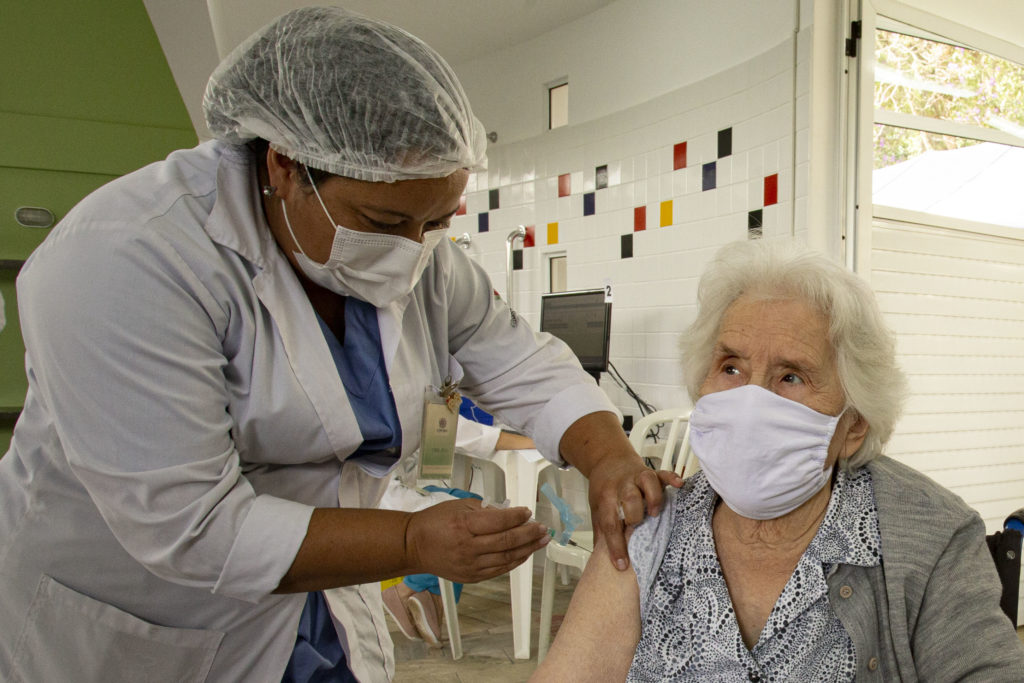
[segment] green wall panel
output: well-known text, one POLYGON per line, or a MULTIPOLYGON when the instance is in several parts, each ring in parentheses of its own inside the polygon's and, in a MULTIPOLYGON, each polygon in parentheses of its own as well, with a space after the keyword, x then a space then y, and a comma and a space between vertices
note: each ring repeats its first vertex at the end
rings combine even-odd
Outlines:
POLYGON ((142 0, 48 0, 44 2, 10 0, 3 3, 3 40, 0 46, 4 67, 3 86, 0 90, 0 111, 105 122, 119 122, 145 126, 190 129, 191 124, 142 0))
POLYGON ((18 318, 14 287, 16 271, 3 268, 0 272, 0 292, 4 300, 4 307, 6 318, 6 325, 0 333, 0 376, 3 380, 0 384, 0 412, 3 408, 22 406, 27 388, 27 382, 24 372, 24 347, 18 323, 18 318))
POLYGON ((199 141, 193 129, 158 128, 120 123, 109 123, 70 118, 57 118, 4 112, 0 112, 0 130, 5 143, 0 149, 0 166, 123 175, 155 160, 163 158, 172 150, 194 146, 199 141))
POLYGON ((112 175, 62 172, 0 167, 0 184, 5 190, 0 196, 0 259, 11 260, 24 260, 49 233, 49 229, 27 228, 18 224, 13 216, 19 206, 36 206, 46 208, 53 212, 58 222, 81 199, 100 186, 116 177, 112 175))

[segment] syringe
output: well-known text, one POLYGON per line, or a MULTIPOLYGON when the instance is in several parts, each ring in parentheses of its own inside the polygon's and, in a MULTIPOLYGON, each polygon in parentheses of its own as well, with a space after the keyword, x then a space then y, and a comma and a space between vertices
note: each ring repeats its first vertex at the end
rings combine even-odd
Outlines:
MULTIPOLYGON (((490 507, 502 509, 506 509, 510 507, 511 503, 507 497, 502 503, 497 503, 485 497, 482 502, 482 507, 490 507)), ((560 542, 558 538, 559 532, 553 528, 545 526, 548 535, 557 542, 560 542)), ((562 545, 568 544, 579 548, 579 544, 569 538, 562 545)), ((535 516, 531 516, 528 522, 539 523, 535 516)))

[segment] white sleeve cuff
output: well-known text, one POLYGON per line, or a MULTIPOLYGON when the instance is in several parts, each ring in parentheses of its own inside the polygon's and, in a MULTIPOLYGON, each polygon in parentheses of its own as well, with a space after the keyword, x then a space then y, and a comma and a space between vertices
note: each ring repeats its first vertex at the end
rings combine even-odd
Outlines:
POLYGON ((259 495, 253 502, 229 553, 221 574, 212 592, 253 603, 272 593, 290 568, 305 537, 314 508, 303 504, 267 495, 259 495))
POLYGON ((568 387, 551 398, 542 410, 536 420, 532 435, 539 451, 549 460, 559 466, 567 465, 559 453, 559 445, 564 432, 577 420, 586 415, 597 412, 613 412, 621 422, 621 413, 596 384, 576 384, 568 387))

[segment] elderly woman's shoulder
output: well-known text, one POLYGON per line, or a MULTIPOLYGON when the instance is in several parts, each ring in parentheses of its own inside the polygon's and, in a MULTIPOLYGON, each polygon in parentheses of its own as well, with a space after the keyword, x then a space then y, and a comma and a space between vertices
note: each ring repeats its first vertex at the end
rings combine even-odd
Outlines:
POLYGON ((880 516, 897 515, 910 524, 916 520, 925 523, 962 521, 977 514, 958 495, 921 472, 887 456, 881 456, 869 463, 866 468, 871 472, 874 491, 880 516))

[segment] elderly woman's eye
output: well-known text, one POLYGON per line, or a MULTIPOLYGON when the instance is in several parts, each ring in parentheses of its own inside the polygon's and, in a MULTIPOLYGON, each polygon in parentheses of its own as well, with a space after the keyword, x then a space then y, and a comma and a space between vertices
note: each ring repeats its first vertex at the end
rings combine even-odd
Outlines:
POLYGON ((803 380, 799 377, 793 373, 788 373, 781 378, 784 383, 795 384, 802 384, 803 380))
POLYGON ((738 375, 740 371, 733 365, 725 365, 723 368, 723 372, 728 375, 738 375))

